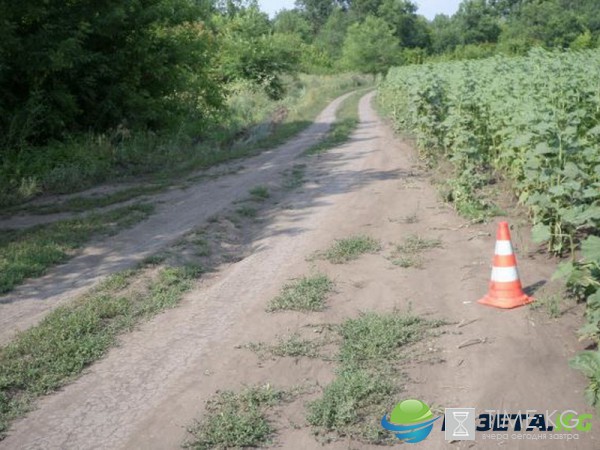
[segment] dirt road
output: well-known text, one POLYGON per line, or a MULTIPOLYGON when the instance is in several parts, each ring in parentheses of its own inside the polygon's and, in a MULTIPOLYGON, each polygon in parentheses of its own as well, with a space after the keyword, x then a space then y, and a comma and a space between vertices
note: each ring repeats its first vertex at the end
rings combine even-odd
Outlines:
MULTIPOLYGON (((0 297, 0 345, 12 337, 16 331, 25 329, 39 321, 49 310, 78 295, 109 274, 131 267, 171 243, 207 219, 248 194, 248 189, 254 185, 267 183, 279 176, 281 171, 290 166, 298 155, 319 141, 328 130, 335 117, 336 109, 350 93, 335 100, 319 115, 312 126, 284 145, 243 162, 243 169, 235 173, 197 184, 185 190, 171 190, 154 198, 157 203, 156 213, 139 225, 123 232, 113 238, 88 245, 81 253, 67 263, 52 270, 45 276, 31 281, 7 295, 0 297)), ((231 168, 238 168, 241 162, 230 163, 231 168)), ((17 217, 20 224, 24 217, 17 217)))
MULTIPOLYGON (((121 339, 121 345, 61 392, 40 400, 38 409, 16 423, 0 448, 80 448, 175 449, 186 439, 186 426, 202 414, 204 402, 219 389, 238 389, 245 384, 268 383, 284 388, 311 382, 323 386, 334 378, 335 362, 301 358, 296 361, 287 358, 259 361, 254 353, 239 347, 252 341, 273 341, 276 336, 301 330, 310 323, 336 323, 367 310, 384 312, 411 307, 414 313, 450 321, 445 333, 431 341, 431 358, 409 364, 403 398, 418 398, 432 405, 515 411, 524 410, 568 410, 591 413, 583 398, 584 378, 567 367, 567 360, 582 348, 573 331, 580 325, 581 310, 572 309, 557 322, 529 308, 503 312, 478 305, 475 301, 485 293, 494 243, 495 224, 468 226, 448 206, 441 204, 426 175, 415 165, 414 150, 394 137, 370 106, 372 95, 365 96, 360 102, 360 124, 351 141, 319 158, 308 159, 307 184, 264 213, 262 223, 249 239, 250 255, 209 278, 188 295, 178 308, 169 310, 121 339), (330 307, 322 313, 265 313, 266 304, 288 279, 303 275, 317 268, 336 280, 336 292, 328 302, 330 307), (382 242, 383 251, 342 266, 306 259, 329 245, 333 240, 357 233, 369 234, 382 242), (398 268, 385 258, 393 244, 414 233, 441 240, 443 247, 428 252, 423 270, 398 268), (458 348, 463 342, 481 338, 481 344, 458 348)), ((164 212, 154 219, 172 223, 157 232, 147 223, 126 234, 131 238, 146 233, 136 246, 120 236, 111 249, 96 249, 108 263, 97 275, 132 262, 123 256, 111 256, 118 248, 124 256, 126 244, 140 257, 156 248, 151 243, 163 242, 212 213, 205 211, 180 218, 164 212)), ((304 405, 309 395, 280 407, 273 418, 278 433, 274 440, 279 448, 306 449, 321 448, 306 425, 304 405)), ((261 164, 240 174, 216 181, 214 187, 231 193, 229 200, 246 193, 249 186, 261 181, 261 173, 280 171, 299 149, 298 141, 281 153, 262 155, 261 164)), ((542 257, 525 255, 527 239, 514 230, 524 285, 539 286, 550 278, 555 265, 542 257)), ((575 442, 515 441, 502 445, 507 448, 599 448, 597 429, 575 442)), ((210 202, 215 210, 225 200, 199 189, 182 196, 178 211, 190 211, 192 206, 210 202)), ((437 429, 420 448, 476 447, 497 448, 499 443, 481 441, 449 444, 437 429)), ((68 272, 63 266, 61 275, 41 281, 59 292, 69 285, 68 272)), ((342 439, 323 446, 334 449, 371 447, 342 439)), ((323 130, 334 112, 334 104, 322 116, 311 132, 323 130)), ((70 266, 94 271, 92 253, 70 266)), ((300 139, 310 140, 309 132, 300 139)))

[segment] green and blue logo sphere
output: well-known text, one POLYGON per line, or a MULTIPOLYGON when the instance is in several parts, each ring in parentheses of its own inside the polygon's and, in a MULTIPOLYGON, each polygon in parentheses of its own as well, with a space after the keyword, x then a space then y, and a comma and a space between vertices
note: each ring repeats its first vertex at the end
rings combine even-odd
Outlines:
POLYGON ((401 402, 393 410, 388 420, 387 415, 383 416, 381 423, 384 429, 394 432, 397 438, 408 443, 417 443, 422 441, 428 437, 433 427, 433 423, 440 418, 434 416, 428 405, 419 400, 410 399, 401 402))

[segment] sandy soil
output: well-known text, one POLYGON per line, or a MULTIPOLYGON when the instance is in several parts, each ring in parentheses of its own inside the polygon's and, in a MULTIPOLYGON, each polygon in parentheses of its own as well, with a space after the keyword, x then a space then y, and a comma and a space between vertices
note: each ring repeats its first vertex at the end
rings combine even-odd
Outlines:
MULTIPOLYGON (((413 149, 395 137, 370 106, 372 95, 366 95, 360 102, 361 122, 351 141, 319 158, 309 159, 306 186, 266 212, 248 242, 248 256, 205 280, 175 309, 165 312, 121 339, 121 344, 64 390, 41 400, 38 409, 16 423, 0 448, 37 448, 176 449, 186 438, 186 427, 201 416, 205 401, 219 389, 238 389, 245 384, 268 383, 284 388, 307 383, 323 386, 334 378, 334 363, 303 358, 259 361, 255 354, 238 346, 304 330, 308 324, 336 323, 367 310, 387 312, 412 306, 413 312, 467 326, 448 325, 445 333, 430 342, 432 357, 408 363, 403 398, 418 398, 433 406, 512 410, 573 410, 591 413, 582 396, 586 379, 567 367, 567 359, 583 348, 574 333, 581 321, 582 310, 575 308, 566 312, 560 320, 551 320, 544 313, 526 308, 505 312, 477 305, 476 300, 486 292, 496 224, 469 226, 448 207, 440 203, 427 175, 416 166, 413 149), (309 273, 317 267, 336 281, 336 292, 329 300, 329 308, 321 313, 265 313, 265 306, 287 280, 309 273), (385 245, 380 254, 366 255, 344 266, 306 259, 316 251, 326 248, 334 239, 358 233, 370 234, 385 245), (414 233, 441 239, 444 247, 427 252, 424 270, 397 268, 386 258, 393 244, 414 233), (470 339, 486 340, 481 344, 457 348, 470 339), (417 222, 407 224, 405 218, 417 215, 417 222)), ((123 236, 113 242, 112 249, 121 249, 119 258, 112 259, 104 248, 105 273, 128 260, 126 250, 145 255, 157 248, 147 243, 170 241, 173 234, 198 223, 211 212, 171 220, 209 201, 215 211, 229 199, 203 194, 205 188, 189 191, 180 201, 189 203, 166 205, 151 227, 147 222, 126 235, 143 237, 136 246, 125 247, 123 236), (160 217, 165 222, 177 222, 153 232, 160 217)), ((278 430, 274 445, 278 448, 301 449, 321 448, 304 421, 307 395, 277 409, 273 419, 278 430)), ((300 147, 297 143, 281 152, 263 156, 262 165, 214 183, 233 197, 244 195, 264 170, 280 171, 300 147)), ((530 252, 525 230, 514 230, 523 282, 534 290, 550 279, 555 263, 530 252)), ((507 448, 599 448, 597 428, 577 441, 511 441, 502 445, 507 448)), ((448 444, 437 429, 419 448, 471 447, 496 448, 498 443, 481 441, 448 444)), ((64 277, 71 273, 64 268, 63 275, 39 282, 64 292, 64 277)), ((371 448, 359 443, 342 440, 323 446, 332 449, 371 448)), ((329 122, 335 108, 333 104, 319 122, 329 122)))

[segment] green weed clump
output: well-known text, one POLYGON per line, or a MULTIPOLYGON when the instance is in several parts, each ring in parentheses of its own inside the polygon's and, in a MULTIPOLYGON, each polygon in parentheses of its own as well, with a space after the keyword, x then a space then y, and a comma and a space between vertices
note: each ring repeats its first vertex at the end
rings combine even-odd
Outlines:
POLYGON ((263 201, 269 198, 270 197, 270 193, 268 187, 264 186, 256 186, 249 191, 253 199, 254 200, 259 201, 263 201))
POLYGON ((360 256, 367 253, 373 253, 379 251, 381 247, 378 241, 371 237, 363 235, 358 235, 334 241, 336 242, 329 248, 320 254, 318 256, 323 258, 334 264, 342 264, 356 259, 360 256))
POLYGON ((422 254, 425 251, 434 248, 439 248, 442 244, 439 239, 427 239, 417 235, 411 235, 406 238, 402 244, 396 245, 391 256, 391 260, 393 264, 404 268, 414 267, 419 269, 423 267, 424 261, 422 254))
POLYGON ((394 394, 399 388, 400 381, 396 364, 403 356, 406 348, 424 338, 428 330, 443 325, 442 321, 430 321, 414 316, 395 312, 391 314, 366 313, 355 319, 348 319, 340 327, 342 342, 338 357, 340 364, 335 381, 325 387, 322 397, 308 404, 307 420, 315 429, 318 434, 337 437, 346 436, 371 443, 383 443, 390 438, 389 433, 384 432, 379 423, 381 417, 390 410, 394 402, 394 394))
POLYGON ((276 344, 270 345, 262 342, 258 343, 251 343, 247 345, 248 348, 257 353, 260 357, 264 357, 270 355, 277 357, 290 357, 297 358, 301 357, 316 358, 320 357, 320 348, 324 345, 325 341, 319 340, 304 339, 299 334, 292 334, 291 336, 285 337, 279 337, 276 344))
POLYGON ((193 437, 184 447, 198 450, 211 449, 258 447, 268 444, 275 430, 266 416, 267 409, 276 405, 284 399, 285 393, 274 389, 269 385, 254 387, 249 387, 238 393, 226 391, 220 393, 207 403, 205 417, 189 430, 193 437))
POLYGON ((280 294, 271 301, 267 309, 269 311, 291 310, 294 311, 322 311, 325 307, 325 301, 329 293, 333 292, 334 286, 333 281, 323 274, 316 274, 309 276, 303 277, 284 286, 280 294))

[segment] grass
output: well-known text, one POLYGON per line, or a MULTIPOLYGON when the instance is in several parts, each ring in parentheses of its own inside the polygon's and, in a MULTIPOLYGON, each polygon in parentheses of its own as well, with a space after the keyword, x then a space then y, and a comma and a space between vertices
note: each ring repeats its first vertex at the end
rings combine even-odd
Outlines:
POLYGON ((441 325, 441 322, 430 322, 416 316, 396 313, 385 315, 370 312, 362 315, 355 319, 350 319, 343 323, 340 330, 343 340, 339 355, 340 361, 344 367, 351 367, 366 368, 379 367, 391 361, 396 360, 402 356, 397 350, 412 343, 417 342, 423 338, 428 328, 441 325))
POLYGON ((337 112, 336 120, 327 135, 324 139, 307 150, 304 154, 311 155, 322 154, 328 150, 336 147, 348 141, 352 133, 356 128, 359 122, 358 109, 358 104, 360 100, 365 94, 362 90, 349 96, 343 103, 337 112))
POLYGON ((304 177, 306 169, 306 164, 295 164, 292 169, 284 171, 284 175, 283 188, 286 190, 293 190, 298 188, 302 186, 304 182, 304 177))
POLYGON ((533 302, 531 306, 533 310, 538 310, 543 308, 550 318, 556 319, 560 317, 563 313, 562 309, 563 299, 562 295, 559 293, 549 293, 545 294, 539 293, 541 294, 536 295, 535 302, 533 302))
POLYGON ((225 391, 218 394, 211 400, 207 402, 205 417, 188 430, 194 438, 185 444, 185 448, 201 450, 208 449, 218 449, 265 446, 270 443, 274 430, 267 417, 267 410, 283 401, 286 393, 274 389, 269 385, 254 387, 249 387, 238 393, 230 391, 225 391))
POLYGON ((247 205, 245 205, 236 209, 236 213, 240 216, 248 218, 253 218, 257 217, 259 211, 255 208, 247 205))
POLYGON ((147 203, 120 208, 106 213, 90 215, 84 218, 61 221, 24 230, 4 232, 0 237, 0 293, 7 293, 23 282, 27 278, 41 276, 51 267, 67 260, 72 256, 74 250, 82 246, 94 237, 113 234, 124 228, 130 227, 148 217, 155 208, 147 203))
POLYGON ((373 253, 379 251, 381 247, 378 241, 368 236, 362 235, 358 235, 334 241, 336 242, 325 251, 319 254, 318 257, 325 259, 334 264, 342 264, 356 259, 360 256, 367 253, 373 253))
POLYGON ((164 268, 142 288, 132 286, 134 280, 138 279, 139 271, 132 270, 119 273, 110 277, 98 287, 72 304, 55 309, 39 324, 18 335, 8 344, 0 349, 0 435, 6 432, 10 421, 29 411, 35 398, 53 392, 79 375, 89 365, 103 356, 110 347, 114 345, 119 334, 130 329, 144 318, 176 305, 202 271, 196 265, 174 268, 164 268))
POLYGON ((280 294, 271 301, 268 306, 267 311, 278 311, 282 310, 303 311, 322 311, 325 307, 325 301, 329 293, 333 292, 334 284, 325 274, 314 274, 316 275, 307 276, 293 282, 285 285, 280 294))
POLYGON ((379 423, 382 416, 392 407, 393 395, 397 390, 390 377, 360 369, 352 368, 339 370, 335 380, 325 387, 322 397, 308 404, 307 420, 309 424, 313 426, 317 435, 340 437, 348 437, 374 443, 380 443, 385 440, 386 435, 379 423))
POLYGON ((5 209, 3 212, 7 212, 11 213, 25 211, 31 214, 37 214, 41 215, 68 212, 82 212, 104 207, 120 203, 145 195, 155 194, 165 189, 169 185, 165 182, 144 186, 138 186, 121 190, 114 193, 102 196, 79 196, 68 199, 62 202, 36 205, 19 205, 15 207, 5 209))
POLYGON ((391 436, 380 427, 379 420, 394 404, 394 393, 398 391, 400 381, 396 364, 403 356, 403 351, 406 347, 423 339, 429 329, 443 325, 442 321, 428 321, 412 315, 395 312, 391 314, 366 313, 355 319, 346 320, 340 327, 342 342, 338 357, 340 364, 335 381, 325 387, 322 397, 308 404, 307 419, 317 434, 329 438, 349 437, 371 443, 385 443, 391 436))
POLYGON ((270 193, 269 192, 268 187, 260 185, 251 189, 249 192, 252 197, 253 200, 258 201, 264 201, 270 197, 270 193))
POLYGON ((299 335, 295 333, 287 337, 279 337, 276 344, 270 345, 263 342, 257 343, 251 343, 246 346, 250 349, 255 352, 262 358, 267 355, 271 355, 277 357, 292 357, 297 358, 302 357, 313 358, 317 358, 321 356, 320 351, 321 347, 326 343, 322 340, 316 340, 304 339, 299 335))
POLYGON ((438 248, 442 246, 441 240, 437 239, 425 239, 418 235, 411 235, 406 238, 402 244, 396 245, 391 257, 392 263, 395 265, 405 268, 413 267, 414 268, 422 268, 424 263, 422 253, 427 250, 434 248, 438 248))
POLYGON ((211 255, 211 251, 210 244, 206 239, 200 236, 196 236, 191 241, 195 248, 195 255, 201 257, 207 257, 211 255))

